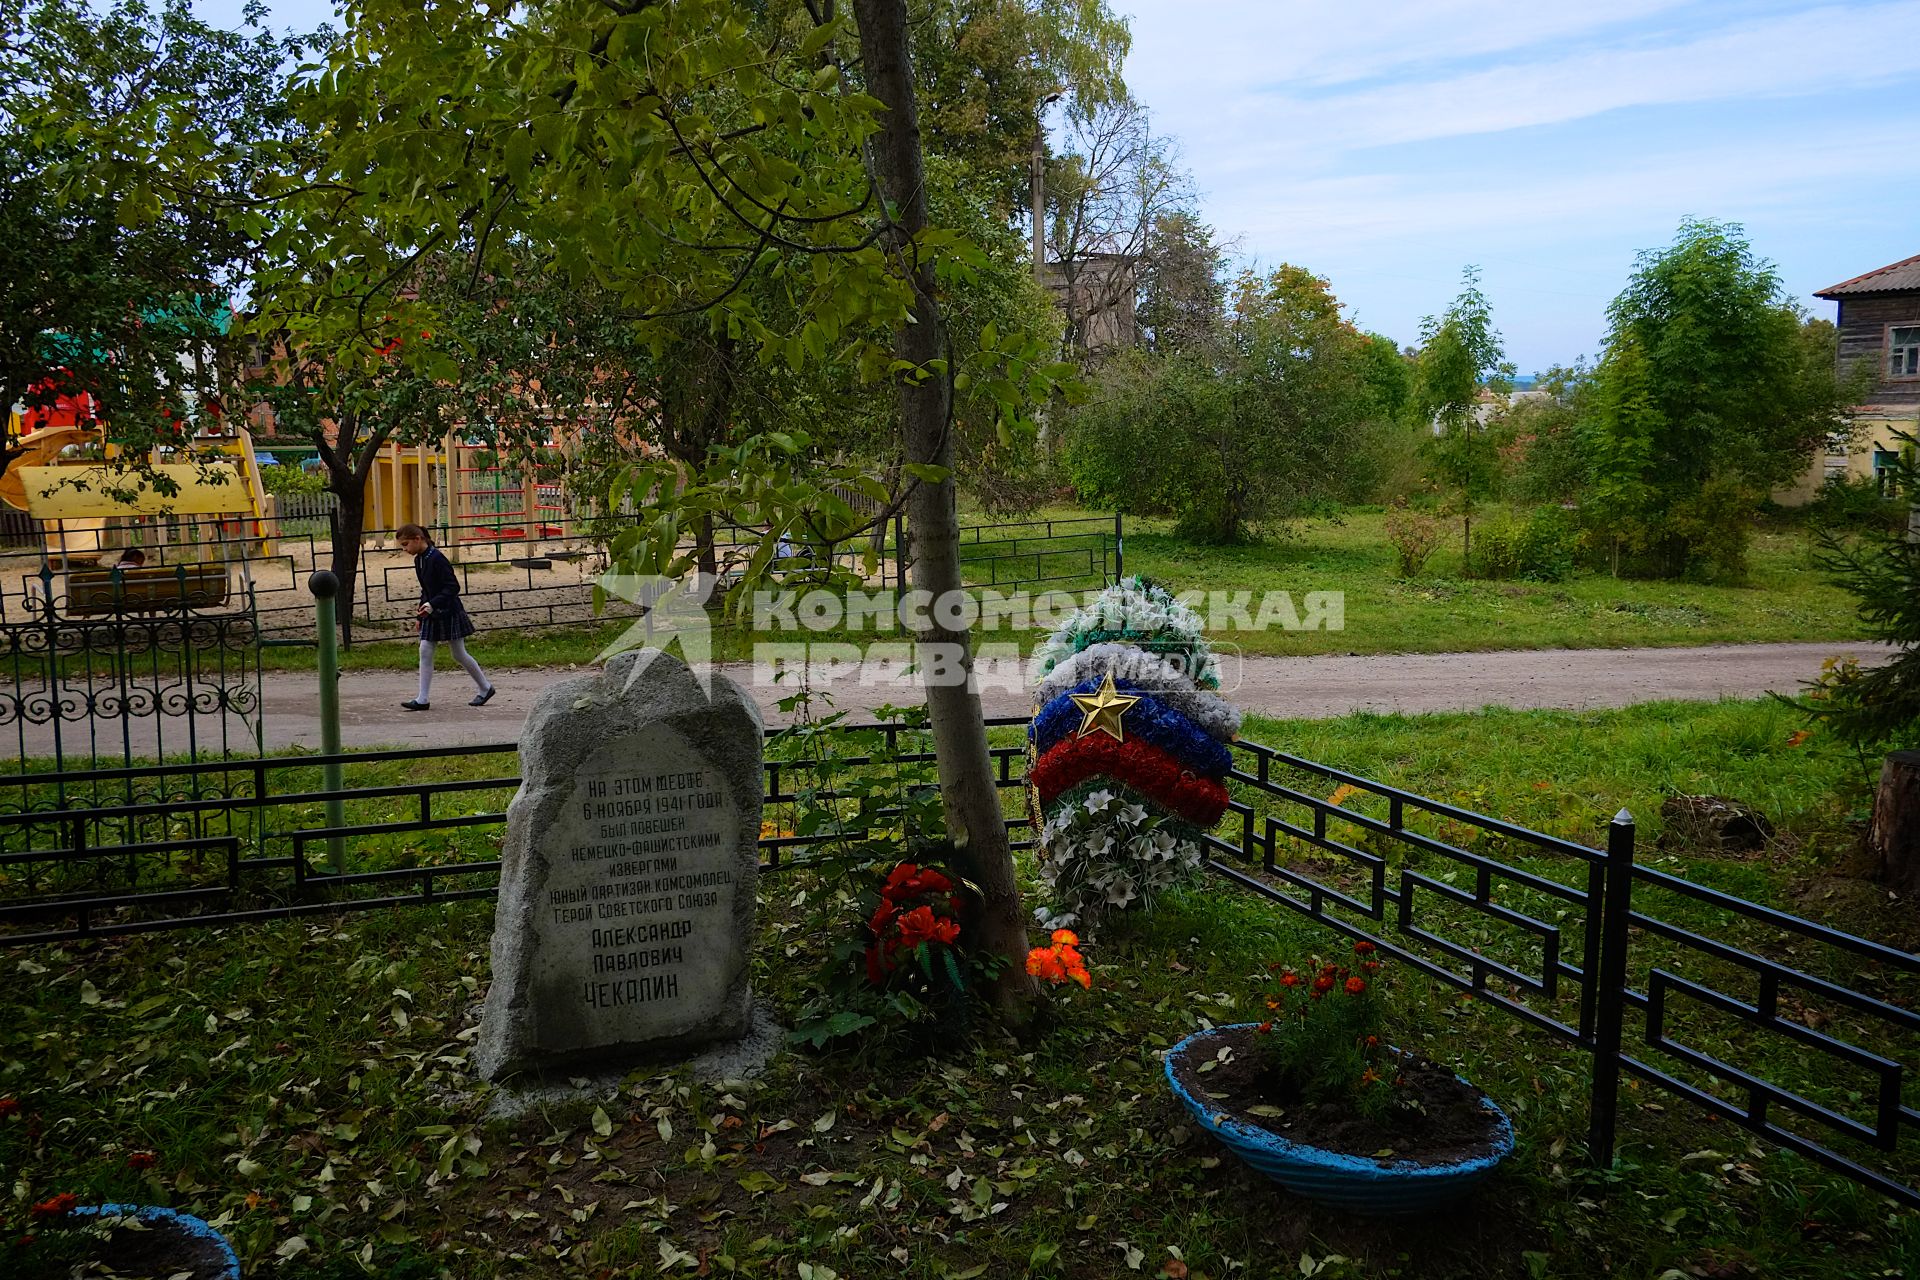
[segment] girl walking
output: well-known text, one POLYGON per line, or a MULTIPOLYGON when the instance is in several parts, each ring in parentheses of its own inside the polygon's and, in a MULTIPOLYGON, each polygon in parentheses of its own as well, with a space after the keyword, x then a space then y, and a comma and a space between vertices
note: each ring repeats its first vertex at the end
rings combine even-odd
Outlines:
POLYGON ((424 711, 430 709, 429 697, 437 644, 448 643, 456 660, 474 681, 477 692, 468 705, 481 707, 493 697, 496 690, 481 668, 465 649, 464 640, 475 632, 475 627, 460 602, 457 574, 443 553, 432 544, 423 526, 405 523, 395 533, 402 550, 413 557, 423 599, 417 611, 419 623, 419 680, 417 697, 401 704, 406 711, 424 711))

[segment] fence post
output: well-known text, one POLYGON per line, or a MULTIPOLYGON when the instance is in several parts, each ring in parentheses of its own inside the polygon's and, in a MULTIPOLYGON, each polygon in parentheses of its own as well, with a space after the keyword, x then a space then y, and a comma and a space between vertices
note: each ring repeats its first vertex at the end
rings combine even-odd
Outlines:
POLYGON ((897 592, 903 596, 907 589, 908 561, 908 546, 906 538, 904 512, 896 512, 894 516, 894 542, 897 571, 897 592))
MULTIPOLYGON (((344 826, 344 802, 338 796, 343 789, 342 766, 336 758, 341 752, 341 741, 335 601, 339 586, 338 578, 331 571, 321 570, 311 574, 308 585, 316 603, 316 643, 323 755, 330 758, 323 768, 324 784, 327 792, 326 811, 328 826, 336 828, 344 826)), ((345 872, 344 836, 329 837, 329 866, 334 875, 345 872)))
POLYGON ((1115 577, 1116 584, 1124 580, 1123 541, 1123 514, 1116 510, 1114 517, 1115 577))
POLYGON ((1635 845, 1635 820, 1629 811, 1621 809, 1610 824, 1603 883, 1599 972, 1595 975, 1597 998, 1590 1111, 1589 1160, 1603 1170, 1613 1164, 1617 1116, 1621 1050, 1626 995, 1628 934, 1635 845))

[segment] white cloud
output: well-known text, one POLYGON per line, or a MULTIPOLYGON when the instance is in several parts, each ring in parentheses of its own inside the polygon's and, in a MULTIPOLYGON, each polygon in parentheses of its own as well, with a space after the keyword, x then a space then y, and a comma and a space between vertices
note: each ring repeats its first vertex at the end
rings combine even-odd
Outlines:
POLYGON ((1904 126, 1866 126, 1838 142, 1824 137, 1758 137, 1744 146, 1703 149, 1676 147, 1606 171, 1544 172, 1522 166, 1467 172, 1384 172, 1311 178, 1269 186, 1244 185, 1209 204, 1208 215, 1245 234, 1250 244, 1300 246, 1294 252, 1342 255, 1385 241, 1479 236, 1492 247, 1520 238, 1551 241, 1579 234, 1577 227, 1643 228, 1670 231, 1682 215, 1720 216, 1732 210, 1743 218, 1788 212, 1824 192, 1838 199, 1850 184, 1872 182, 1912 136, 1904 126))
MULTIPOLYGON (((1623 108, 1790 96, 1915 76, 1920 36, 1920 0, 1896 0, 1869 6, 1829 7, 1763 18, 1721 31, 1678 37, 1647 32, 1601 47, 1556 42, 1530 56, 1466 71, 1429 67, 1425 77, 1347 90, 1302 90, 1298 81, 1265 72, 1247 50, 1208 71, 1208 88, 1167 97, 1149 45, 1135 48, 1146 83, 1162 85, 1148 100, 1164 128, 1189 137, 1203 179, 1276 166, 1329 167, 1347 152, 1378 146, 1477 135, 1568 122, 1623 108)), ((1362 48, 1356 65, 1372 68, 1392 66, 1389 49, 1362 48)), ((1350 64, 1337 62, 1321 71, 1321 81, 1352 78, 1350 64)), ((1474 48, 1470 23, 1461 36, 1440 48, 1474 48)), ((1415 43, 1404 62, 1426 61, 1429 48, 1415 43)), ((1549 30, 1550 21, 1533 24, 1501 29, 1524 33, 1549 30)), ((1508 50, 1523 48, 1517 33, 1508 50)), ((1576 33, 1569 22, 1559 36, 1576 33)))
POLYGON ((1536 0, 1380 0, 1358 7, 1349 0, 1203 0, 1171 3, 1121 0, 1115 7, 1132 15, 1136 65, 1150 69, 1157 88, 1211 95, 1223 84, 1273 84, 1308 87, 1348 83, 1421 66, 1502 53, 1572 39, 1680 7, 1684 0, 1622 0, 1582 5, 1536 0))

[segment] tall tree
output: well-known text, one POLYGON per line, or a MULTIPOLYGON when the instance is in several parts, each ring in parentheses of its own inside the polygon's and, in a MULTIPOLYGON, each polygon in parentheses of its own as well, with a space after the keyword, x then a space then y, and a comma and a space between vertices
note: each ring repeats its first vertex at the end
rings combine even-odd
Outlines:
POLYGON ((1418 421, 1429 424, 1435 435, 1428 448, 1435 472, 1452 495, 1463 520, 1463 561, 1471 571, 1471 522, 1477 503, 1486 497, 1499 473, 1495 442, 1472 412, 1482 387, 1504 390, 1512 369, 1505 364, 1501 336, 1492 324, 1490 305, 1479 287, 1479 268, 1470 265, 1464 270, 1461 291, 1444 315, 1427 317, 1422 324, 1422 347, 1416 359, 1411 405, 1418 421))
POLYGON ((1755 257, 1738 225, 1689 219, 1668 248, 1643 252, 1626 287, 1609 307, 1610 333, 1598 375, 1595 417, 1586 427, 1609 485, 1635 493, 1636 549, 1653 572, 1670 575, 1710 568, 1709 561, 1737 559, 1749 514, 1758 495, 1799 475, 1825 439, 1847 429, 1847 409, 1857 392, 1836 376, 1830 330, 1810 325, 1785 296, 1773 266, 1755 257), (1719 554, 1706 554, 1706 543, 1718 541, 1719 554))
POLYGON ((1207 341, 1219 328, 1226 295, 1224 252, 1214 243, 1213 230, 1187 209, 1158 214, 1150 229, 1139 274, 1140 304, 1137 321, 1150 350, 1171 354, 1207 341))
POLYGON ((1303 512, 1336 492, 1349 462, 1352 441, 1372 410, 1362 336, 1345 319, 1325 279, 1285 264, 1265 278, 1246 273, 1235 282, 1233 307, 1206 339, 1165 356, 1136 350, 1104 363, 1095 375, 1091 398, 1069 423, 1067 453, 1069 470, 1082 497, 1137 512, 1175 514, 1184 532, 1209 542, 1230 543, 1303 512))
MULTIPOLYGON (((984 898, 981 943, 990 951, 1018 960, 1025 956, 1026 929, 977 689, 971 682, 972 658, 969 633, 934 610, 916 637, 917 662, 928 672, 927 697, 943 796, 951 829, 984 898)), ((912 290, 912 305, 894 331, 895 356, 920 371, 951 359, 932 262, 914 249, 930 230, 904 0, 855 0, 863 72, 869 91, 886 107, 872 151, 880 195, 891 214, 886 241, 890 257, 912 290)), ((908 467, 920 471, 922 481, 908 496, 914 586, 934 601, 954 600, 963 592, 950 429, 951 391, 944 377, 898 377, 901 428, 908 467)), ((1003 1013, 1019 1018, 1034 984, 1017 962, 1004 971, 996 987, 1003 1013)))
MULTIPOLYGON (((800 370, 845 362, 897 384, 899 487, 821 455, 804 432, 761 432, 713 450, 699 470, 667 457, 635 459, 621 488, 647 517, 612 547, 624 571, 678 575, 692 567, 681 540, 704 513, 733 513, 770 530, 736 590, 766 580, 778 536, 792 529, 845 539, 862 526, 835 486, 855 485, 880 501, 882 517, 906 503, 915 521, 917 581, 958 586, 948 412, 955 390, 978 385, 997 402, 998 428, 1031 432, 1033 403, 1055 393, 1065 373, 1036 337, 983 326, 976 347, 958 348, 940 319, 941 292, 986 262, 976 245, 927 219, 904 3, 862 2, 855 29, 831 6, 775 4, 751 11, 715 0, 606 5, 568 0, 498 10, 367 0, 348 11, 349 34, 302 95, 303 113, 325 145, 310 199, 291 209, 275 241, 276 267, 262 277, 259 294, 314 352, 365 345, 369 316, 415 317, 431 303, 397 298, 418 261, 444 247, 473 258, 477 277, 509 245, 532 248, 553 271, 606 288, 643 343, 680 317, 698 317, 761 360, 800 370), (336 264, 325 287, 317 283, 316 260, 336 264), (857 39, 859 66, 844 66, 843 48, 857 39)), ((928 689, 947 815, 990 902, 989 945, 1020 955, 1025 934, 976 696, 964 683, 928 689)), ((927 632, 929 661, 950 655, 963 678, 970 659, 966 631, 936 624, 927 632)), ((999 987, 1009 1013, 1023 1008, 1030 983, 1016 962, 999 987)))
POLYGON ((1131 311, 1139 285, 1139 266, 1147 256, 1154 228, 1163 218, 1187 208, 1194 197, 1190 176, 1179 165, 1174 140, 1153 132, 1147 108, 1128 97, 1095 108, 1080 102, 1069 103, 1062 150, 1046 166, 1049 223, 1046 240, 1047 270, 1065 316, 1064 350, 1084 355, 1106 344, 1128 346, 1136 339, 1131 311))
POLYGON ((226 373, 211 349, 226 332, 229 301, 251 243, 226 214, 263 196, 258 147, 289 127, 281 65, 305 48, 305 38, 277 38, 264 29, 265 5, 250 4, 237 30, 201 21, 186 0, 89 5, 78 0, 7 0, 0 4, 0 78, 9 88, 0 111, 0 407, 86 391, 95 398, 115 437, 133 447, 175 438, 205 415, 218 412, 226 373))

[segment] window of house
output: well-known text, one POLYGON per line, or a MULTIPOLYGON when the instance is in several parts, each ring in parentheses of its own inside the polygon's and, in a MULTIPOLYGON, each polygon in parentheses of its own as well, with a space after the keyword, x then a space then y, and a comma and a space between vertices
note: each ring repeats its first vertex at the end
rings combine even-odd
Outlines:
POLYGON ((1888 377, 1920 377, 1920 325, 1908 326, 1890 326, 1888 332, 1888 377))
POLYGON ((1899 456, 1896 452, 1876 449, 1873 453, 1872 464, 1876 487, 1883 496, 1891 496, 1894 485, 1893 471, 1898 461, 1899 456))

